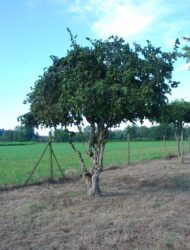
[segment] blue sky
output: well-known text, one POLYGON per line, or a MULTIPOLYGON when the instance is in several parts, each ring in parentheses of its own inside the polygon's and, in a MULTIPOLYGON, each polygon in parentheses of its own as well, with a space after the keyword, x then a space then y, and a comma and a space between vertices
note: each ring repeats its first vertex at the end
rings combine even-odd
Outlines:
MULTIPOLYGON (((142 44, 148 39, 156 46, 160 46, 165 50, 171 50, 176 37, 190 36, 190 0, 100 0, 0 0, 0 32, 1 36, 0 57, 0 67, 1 71, 0 76, 0 128, 11 129, 18 125, 17 117, 28 111, 28 105, 23 105, 23 101, 40 74, 43 74, 43 68, 51 65, 50 55, 55 55, 59 57, 64 56, 70 44, 70 38, 65 28, 69 27, 73 33, 78 35, 78 42, 81 44, 87 44, 86 37, 107 39, 111 34, 120 36, 130 43, 135 42, 142 44)), ((190 90, 189 86, 190 74, 184 61, 177 62, 173 76, 177 80, 181 82, 180 86, 174 91, 170 99, 183 98, 190 101, 190 90)))

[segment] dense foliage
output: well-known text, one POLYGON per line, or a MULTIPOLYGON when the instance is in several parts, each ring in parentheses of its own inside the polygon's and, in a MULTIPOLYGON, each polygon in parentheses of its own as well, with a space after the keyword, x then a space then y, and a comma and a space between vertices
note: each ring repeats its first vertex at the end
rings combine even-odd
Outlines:
POLYGON ((72 48, 65 57, 59 59, 55 56, 51 56, 54 64, 45 70, 43 75, 35 84, 31 93, 29 93, 26 102, 30 104, 30 112, 22 116, 21 119, 26 125, 30 125, 50 127, 60 125, 66 126, 71 125, 81 125, 84 116, 91 126, 91 124, 100 124, 109 128, 117 125, 124 121, 133 121, 138 119, 143 120, 145 117, 153 121, 159 115, 161 106, 165 104, 167 100, 166 95, 171 92, 171 87, 177 87, 177 82, 172 81, 173 64, 175 60, 175 52, 177 44, 173 53, 168 53, 162 52, 160 48, 154 48, 152 44, 148 41, 144 48, 135 43, 133 49, 122 39, 113 37, 104 42, 100 40, 91 41, 92 47, 82 47, 78 45, 73 41, 72 48))

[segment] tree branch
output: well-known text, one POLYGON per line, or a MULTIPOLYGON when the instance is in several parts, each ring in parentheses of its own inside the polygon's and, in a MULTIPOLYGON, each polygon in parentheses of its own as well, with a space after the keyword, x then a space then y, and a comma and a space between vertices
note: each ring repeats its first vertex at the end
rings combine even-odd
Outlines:
POLYGON ((76 154, 78 154, 82 170, 82 172, 83 174, 88 172, 88 171, 83 158, 81 153, 75 146, 72 139, 73 138, 74 132, 72 132, 67 129, 66 131, 69 133, 69 143, 76 154))

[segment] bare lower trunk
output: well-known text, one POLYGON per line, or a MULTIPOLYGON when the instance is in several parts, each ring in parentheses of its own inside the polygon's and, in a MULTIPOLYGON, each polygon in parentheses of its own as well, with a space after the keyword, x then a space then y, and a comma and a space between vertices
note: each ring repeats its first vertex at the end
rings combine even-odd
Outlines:
POLYGON ((91 129, 88 147, 88 154, 92 161, 93 167, 91 173, 91 184, 88 190, 87 194, 92 197, 101 195, 100 185, 99 183, 100 175, 103 169, 103 162, 104 150, 106 141, 108 134, 108 128, 103 125, 105 124, 99 124, 91 123, 91 129))
POLYGON ((181 156, 180 163, 182 163, 183 165, 184 161, 184 151, 183 138, 183 131, 181 131, 181 139, 180 144, 181 156))
POLYGON ((184 163, 184 158, 182 154, 179 158, 179 163, 182 164, 184 163))
POLYGON ((184 154, 183 143, 183 139, 182 137, 179 143, 180 145, 179 144, 180 150, 180 151, 178 155, 180 165, 181 164, 185 163, 184 162, 184 154))
POLYGON ((104 148, 104 144, 102 144, 99 148, 97 155, 96 156, 95 155, 93 160, 94 164, 92 171, 91 184, 90 188, 88 190, 88 196, 94 197, 95 196, 101 196, 102 192, 101 192, 99 183, 100 175, 103 169, 103 160, 104 148))
POLYGON ((101 171, 100 169, 96 170, 95 170, 92 176, 91 183, 90 189, 89 187, 87 194, 88 192, 88 196, 92 197, 97 196, 101 196, 101 192, 102 193, 100 189, 99 182, 99 178, 101 171))
POLYGON ((184 162, 184 155, 183 140, 183 132, 182 130, 180 136, 176 134, 177 147, 178 159, 180 164, 183 164, 184 162))

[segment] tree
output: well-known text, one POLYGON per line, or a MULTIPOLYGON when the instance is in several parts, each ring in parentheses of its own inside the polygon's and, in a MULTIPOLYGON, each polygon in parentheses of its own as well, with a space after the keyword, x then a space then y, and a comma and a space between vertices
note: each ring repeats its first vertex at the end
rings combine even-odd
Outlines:
MULTIPOLYGON (((190 46, 187 45, 183 47, 184 54, 183 52, 182 55, 185 59, 186 58, 187 63, 189 63, 190 61, 190 46)), ((190 37, 183 37, 184 40, 188 42, 190 42, 190 37)))
POLYGON ((4 129, 0 129, 0 136, 2 136, 4 134, 5 130, 4 129))
POLYGON ((6 141, 14 141, 14 132, 11 130, 5 130, 2 136, 1 140, 6 141))
POLYGON ((164 135, 167 139, 169 139, 173 138, 173 126, 169 124, 159 124, 161 125, 150 127, 149 130, 149 137, 152 137, 152 139, 157 140, 162 140, 164 135))
MULTIPOLYGON (((92 183, 88 191, 89 196, 100 195, 99 177, 103 169, 103 159, 105 146, 108 136, 109 128, 118 126, 122 122, 141 120, 145 118, 153 120, 160 114, 160 109, 166 104, 167 100, 166 94, 170 93, 172 87, 177 87, 178 83, 172 80, 173 63, 176 61, 176 52, 178 45, 177 41, 172 52, 168 53, 161 51, 161 48, 155 48, 148 40, 145 48, 136 43, 132 48, 123 39, 111 36, 107 41, 86 39, 90 42, 90 47, 83 47, 77 44, 76 39, 69 30, 71 37, 71 48, 64 57, 60 58, 51 55, 53 63, 36 82, 32 90, 28 95, 26 102, 30 104, 30 111, 19 118, 24 124, 37 127, 40 125, 46 127, 57 127, 59 124, 67 130, 69 126, 76 125, 80 130, 84 123, 84 119, 88 122, 90 129, 87 153, 92 161, 92 183)), ((88 171, 79 151, 74 148, 79 155, 84 172, 88 171)), ((75 133, 70 133, 71 137, 75 133)))
POLYGON ((127 134, 131 135, 130 136, 130 139, 133 139, 138 137, 138 133, 139 127, 138 129, 137 125, 133 124, 132 126, 128 125, 124 130, 125 138, 127 138, 127 134))
POLYGON ((30 128, 23 126, 16 126, 14 129, 13 133, 14 135, 14 140, 17 141, 33 141, 37 139, 38 137, 39 136, 35 134, 34 129, 35 128, 30 128))
POLYGON ((143 139, 145 139, 149 137, 149 131, 148 127, 144 126, 140 126, 142 127, 139 127, 139 137, 143 139))
POLYGON ((190 102, 189 102, 182 100, 177 100, 168 104, 166 108, 163 111, 160 119, 161 123, 168 124, 172 124, 174 127, 175 134, 177 145, 177 149, 179 161, 181 163, 183 163, 183 151, 184 153, 183 144, 183 135, 185 123, 190 123, 190 102))
POLYGON ((69 138, 68 133, 67 134, 64 130, 60 129, 56 129, 54 133, 54 140, 57 142, 69 142, 69 138))

